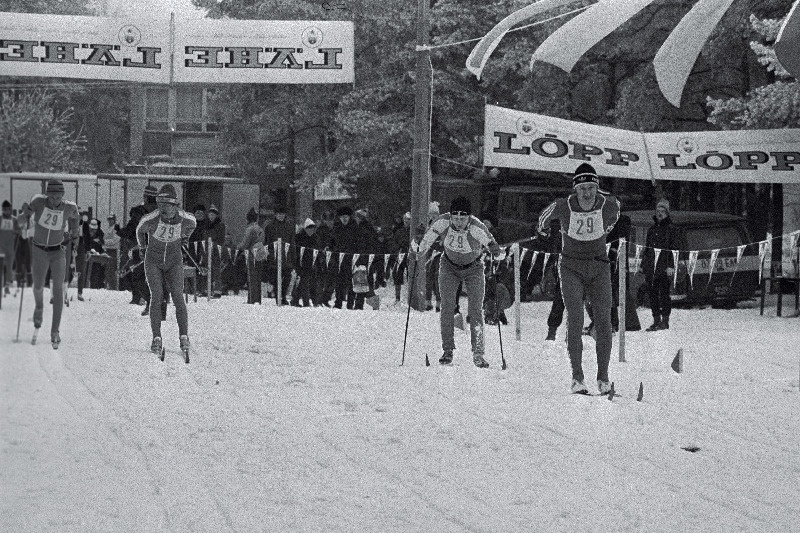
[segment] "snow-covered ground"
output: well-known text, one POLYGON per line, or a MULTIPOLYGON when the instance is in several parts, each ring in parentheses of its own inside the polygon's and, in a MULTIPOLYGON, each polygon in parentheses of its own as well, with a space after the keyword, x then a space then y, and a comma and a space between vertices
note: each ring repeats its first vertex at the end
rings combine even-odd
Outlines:
MULTIPOLYGON (((163 329, 168 355, 163 363, 149 352, 149 323, 128 300, 129 294, 87 289, 88 299, 65 308, 60 349, 54 352, 48 343, 50 312, 47 308, 40 344, 31 347, 32 293, 25 290, 20 343, 14 343, 20 297, 3 299, 0 327, 0 530, 10 532, 77 531, 304 531, 436 532, 459 531, 800 532, 800 318, 776 318, 774 302, 762 318, 756 308, 729 310, 674 310, 670 331, 627 333, 627 362, 619 363, 616 339, 610 373, 622 398, 578 397, 568 394, 569 371, 561 327, 557 342, 544 342, 548 302, 522 304, 523 341, 515 341, 513 325, 502 328, 507 370, 501 370, 497 327, 486 327, 488 371, 473 367, 467 335, 457 330, 454 367, 439 367, 438 314, 411 312, 405 365, 400 367, 406 311, 402 306, 360 312, 245 305, 243 296, 189 303, 192 362, 186 366, 179 355, 173 307, 163 329), (669 366, 679 347, 684 350, 685 373, 676 375, 669 366), (645 389, 642 403, 635 400, 640 381, 645 389)), ((588 378, 595 374, 594 342, 587 338, 583 361, 588 378)), ((651 322, 646 309, 638 310, 644 327, 651 322)))

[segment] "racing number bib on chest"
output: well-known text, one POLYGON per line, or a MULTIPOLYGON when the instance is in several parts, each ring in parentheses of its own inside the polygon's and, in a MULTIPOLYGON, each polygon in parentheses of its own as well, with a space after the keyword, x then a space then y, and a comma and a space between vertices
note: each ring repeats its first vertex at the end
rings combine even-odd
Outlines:
POLYGON ((473 251, 468 239, 468 233, 467 229, 459 231, 455 230, 451 226, 444 240, 444 245, 446 249, 457 253, 469 253, 473 251))
POLYGON ((13 223, 13 219, 0 219, 0 230, 7 231, 13 231, 14 228, 13 223))
POLYGON ((50 209, 45 207, 41 215, 38 220, 38 224, 48 230, 55 231, 63 229, 64 221, 64 212, 50 209))
POLYGON ((570 222, 567 235, 575 240, 584 241, 589 241, 599 239, 604 235, 603 224, 602 209, 584 213, 574 211, 570 213, 570 222))
POLYGON ((181 236, 181 224, 169 224, 160 220, 156 229, 153 235, 154 238, 164 243, 174 242, 180 240, 181 236))

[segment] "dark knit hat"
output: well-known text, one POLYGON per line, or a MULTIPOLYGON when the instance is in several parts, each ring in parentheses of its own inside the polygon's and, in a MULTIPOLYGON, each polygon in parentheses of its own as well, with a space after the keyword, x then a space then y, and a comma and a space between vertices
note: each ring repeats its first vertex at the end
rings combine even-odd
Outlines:
POLYGON ((151 185, 147 185, 144 190, 144 197, 150 197, 154 198, 158 195, 158 190, 155 186, 151 185))
POLYGON ((204 211, 205 213, 206 209, 205 206, 203 204, 199 204, 194 207, 194 212, 200 211, 204 211))
POLYGON ((249 211, 246 214, 246 219, 248 223, 254 222, 258 220, 258 215, 253 207, 251 207, 249 211))
POLYGON ((2 204, 2 208, 11 208, 12 206, 12 205, 8 200, 4 200, 2 204))
POLYGON ((63 183, 57 179, 52 179, 47 182, 46 188, 46 194, 64 194, 65 190, 63 183))
POLYGON ((668 215, 670 210, 670 205, 668 200, 663 198, 658 201, 656 205, 656 209, 660 207, 663 207, 667 213, 668 215))
POLYGON ((465 212, 471 215, 471 204, 470 200, 463 196, 458 196, 451 201, 450 208, 450 213, 457 212, 465 212))
POLYGON ((156 199, 157 203, 166 203, 176 205, 178 205, 177 194, 173 185, 169 184, 164 184, 158 192, 156 199))
POLYGON ((585 183, 593 183, 599 187, 599 178, 593 166, 583 162, 575 171, 572 181, 573 187, 585 183))
POLYGON ((352 218, 353 212, 352 208, 345 206, 344 206, 337 209, 336 214, 337 217, 345 216, 351 216, 352 218))

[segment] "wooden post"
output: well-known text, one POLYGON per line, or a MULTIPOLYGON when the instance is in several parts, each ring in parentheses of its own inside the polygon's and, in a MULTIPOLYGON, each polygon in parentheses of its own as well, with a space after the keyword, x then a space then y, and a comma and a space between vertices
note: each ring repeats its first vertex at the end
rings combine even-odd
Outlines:
POLYGON ((617 257, 619 285, 618 292, 618 308, 617 312, 618 316, 619 354, 619 362, 625 362, 625 342, 626 320, 626 306, 627 258, 627 244, 625 238, 620 238, 617 257))
POLYGON ((516 340, 521 340, 521 323, 520 308, 521 290, 520 281, 521 277, 520 244, 517 243, 512 246, 513 251, 514 271, 514 305, 515 307, 514 312, 515 324, 516 340))
POLYGON ((213 250, 213 242, 211 238, 207 236, 207 245, 208 249, 207 256, 207 301, 211 302, 210 301, 212 294, 212 272, 213 250))
POLYGON ((282 305, 282 267, 283 245, 282 238, 279 237, 277 241, 277 249, 276 258, 277 262, 276 291, 277 305, 280 306, 282 305))
MULTIPOLYGON (((432 75, 430 61, 430 52, 427 48, 430 30, 429 12, 430 8, 430 0, 418 0, 417 15, 415 97, 414 137, 412 173, 411 210, 412 217, 410 229, 410 239, 413 240, 418 232, 427 226, 428 211, 430 199, 430 108, 432 75)), ((415 310, 425 311, 426 263, 422 257, 413 266, 414 258, 409 256, 409 273, 415 273, 415 281, 409 280, 409 289, 415 288, 411 295, 410 304, 415 310)))

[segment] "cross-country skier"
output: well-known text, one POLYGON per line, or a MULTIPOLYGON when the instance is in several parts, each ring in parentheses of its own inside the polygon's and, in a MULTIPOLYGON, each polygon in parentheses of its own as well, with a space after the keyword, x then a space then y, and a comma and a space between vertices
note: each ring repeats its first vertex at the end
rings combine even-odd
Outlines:
POLYGON ((467 198, 460 196, 451 201, 450 212, 442 215, 433 221, 421 240, 417 253, 422 257, 439 238, 444 246, 438 277, 441 300, 440 327, 441 331, 443 354, 439 360, 440 364, 452 364, 454 345, 454 312, 456 307, 458 286, 462 282, 467 291, 470 320, 471 343, 474 363, 478 368, 485 368, 490 365, 485 361, 483 303, 485 286, 484 267, 481 257, 484 246, 493 254, 500 254, 500 248, 493 236, 482 222, 471 214, 471 203, 467 198))
POLYGON ((35 343, 43 317, 43 295, 45 278, 49 269, 51 273, 50 282, 53 310, 51 326, 51 342, 54 349, 58 348, 60 341, 59 328, 64 302, 64 283, 66 266, 65 243, 71 239, 73 250, 79 237, 79 222, 80 216, 76 204, 63 199, 65 191, 63 183, 59 180, 53 179, 48 181, 45 195, 38 194, 33 196, 30 203, 23 203, 18 220, 19 224, 25 226, 31 218, 34 226, 32 254, 33 288, 35 302, 34 319, 35 332, 32 342, 35 343))
POLYGON ((559 263, 560 286, 567 314, 567 326, 568 348, 572 370, 571 392, 587 394, 582 367, 582 334, 584 318, 584 292, 592 303, 596 331, 597 383, 600 394, 608 394, 611 390, 608 374, 608 369, 612 344, 611 309, 612 305, 610 263, 606 251, 606 236, 613 228, 619 217, 619 204, 613 196, 598 194, 599 178, 592 165, 583 163, 576 170, 572 181, 575 193, 566 198, 556 200, 541 213, 538 224, 538 232, 546 236, 553 220, 557 219, 561 222, 562 254, 559 263))
POLYGON ((196 226, 195 217, 179 208, 176 191, 170 183, 161 187, 156 198, 158 209, 142 217, 136 231, 137 243, 141 250, 145 250, 144 259, 145 274, 151 295, 150 319, 153 338, 151 346, 153 353, 162 354, 161 320, 162 302, 165 290, 169 290, 175 306, 180 338, 180 346, 188 360, 189 339, 188 334, 188 315, 186 305, 182 297, 184 282, 182 250, 196 226))

